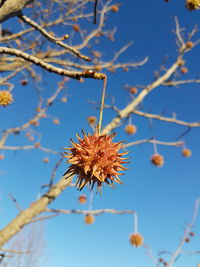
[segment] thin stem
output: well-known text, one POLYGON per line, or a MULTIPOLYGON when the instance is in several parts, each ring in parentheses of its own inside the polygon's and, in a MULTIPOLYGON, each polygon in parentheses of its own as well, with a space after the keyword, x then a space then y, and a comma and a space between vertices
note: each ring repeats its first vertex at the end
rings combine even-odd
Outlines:
POLYGON ((104 81, 103 86, 102 96, 101 103, 100 111, 99 120, 99 125, 98 130, 100 135, 102 124, 103 112, 105 100, 105 96, 107 83, 107 76, 105 76, 103 80, 104 81))

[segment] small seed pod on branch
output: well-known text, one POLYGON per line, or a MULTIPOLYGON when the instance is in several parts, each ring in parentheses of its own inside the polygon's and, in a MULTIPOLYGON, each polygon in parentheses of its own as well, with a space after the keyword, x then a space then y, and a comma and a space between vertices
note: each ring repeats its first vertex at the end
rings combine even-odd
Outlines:
POLYGON ((13 102, 13 97, 12 95, 9 91, 3 90, 1 91, 0 92, 0 106, 1 106, 5 107, 9 105, 13 102))
POLYGON ((95 220, 95 218, 92 214, 89 214, 85 215, 85 216, 84 220, 86 224, 93 224, 95 220))
POLYGON ((153 154, 151 158, 151 163, 156 166, 161 167, 164 163, 164 159, 162 155, 158 154, 153 154))
POLYGON ((140 247, 143 243, 143 239, 144 240, 142 235, 140 233, 136 232, 136 233, 131 234, 129 239, 131 244, 132 245, 136 247, 140 247))

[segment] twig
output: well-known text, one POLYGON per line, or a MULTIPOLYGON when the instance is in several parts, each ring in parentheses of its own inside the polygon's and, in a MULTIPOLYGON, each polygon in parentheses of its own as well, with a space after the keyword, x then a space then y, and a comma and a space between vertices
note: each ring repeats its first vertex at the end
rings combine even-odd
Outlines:
POLYGON ((118 210, 112 209, 105 209, 93 210, 87 211, 89 210, 71 210, 55 209, 51 209, 47 208, 43 211, 48 212, 60 213, 67 214, 87 214, 89 213, 95 215, 100 215, 104 213, 121 214, 134 214, 134 211, 132 210, 116 211, 118 210))
POLYGON ((145 117, 151 119, 155 119, 164 121, 177 124, 189 127, 200 127, 200 122, 191 122, 191 123, 179 120, 178 120, 175 118, 165 117, 160 115, 154 114, 152 114, 136 110, 135 109, 132 113, 136 114, 137 115, 145 117))
POLYGON ((33 27, 37 30, 43 35, 50 41, 68 50, 74 54, 78 57, 87 61, 91 61, 91 58, 82 54, 76 49, 66 44, 61 41, 62 38, 56 38, 49 34, 45 29, 35 22, 26 16, 22 14, 18 15, 18 17, 24 22, 29 25, 33 27))
POLYGON ((158 145, 173 146, 180 147, 185 143, 181 141, 172 142, 168 142, 160 141, 152 139, 143 139, 145 140, 140 140, 133 142, 122 145, 122 148, 127 148, 135 145, 139 145, 145 143, 160 144, 158 145))

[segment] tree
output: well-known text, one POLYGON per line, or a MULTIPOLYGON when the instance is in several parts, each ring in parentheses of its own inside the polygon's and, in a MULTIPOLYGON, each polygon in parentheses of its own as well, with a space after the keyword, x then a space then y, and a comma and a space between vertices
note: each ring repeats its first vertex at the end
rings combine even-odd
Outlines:
MULTIPOLYGON (((186 66, 187 58, 198 45, 197 28, 195 27, 186 35, 175 18, 175 35, 177 47, 176 58, 172 61, 165 59, 159 70, 155 72, 153 81, 144 85, 139 85, 133 81, 131 85, 126 82, 125 74, 147 63, 148 58, 144 57, 134 62, 119 61, 123 53, 128 53, 129 43, 122 47, 113 56, 104 56, 110 46, 109 42, 114 41, 116 29, 110 29, 108 15, 118 12, 121 7, 119 3, 108 1, 73 0, 31 1, 19 1, 7 0, 1 2, 0 13, 0 21, 2 25, 0 55, 0 70, 2 74, 0 85, 7 88, 0 91, 0 104, 2 108, 2 116, 4 124, 0 142, 1 160, 5 160, 9 151, 19 151, 29 150, 38 157, 39 152, 50 153, 43 158, 43 162, 48 166, 52 154, 58 158, 48 183, 41 181, 41 190, 46 191, 24 209, 18 206, 18 198, 10 197, 17 205, 20 213, 0 231, 0 247, 4 246, 25 225, 40 220, 53 217, 63 213, 76 213, 85 215, 85 222, 90 224, 94 222, 94 216, 104 213, 129 213, 134 215, 134 232, 130 237, 131 245, 140 246, 143 242, 143 237, 138 231, 137 213, 132 210, 120 211, 113 209, 92 210, 92 196, 89 210, 68 210, 49 206, 65 189, 73 184, 72 180, 76 174, 75 185, 82 190, 84 186, 89 184, 91 190, 95 185, 100 192, 102 185, 107 183, 112 184, 125 182, 117 176, 123 171, 126 172, 124 164, 128 163, 124 153, 120 154, 119 150, 145 143, 153 144, 154 149, 150 160, 153 165, 162 166, 166 159, 157 149, 161 146, 180 147, 183 157, 190 157, 192 152, 187 146, 185 140, 191 130, 200 126, 198 118, 193 122, 181 119, 176 114, 166 115, 158 111, 158 115, 148 111, 143 104, 144 99, 155 91, 158 87, 173 88, 184 85, 199 83, 199 79, 195 77, 183 79, 189 70, 186 66), (138 131, 135 121, 137 116, 151 125, 149 128, 158 129, 151 121, 155 120, 176 125, 174 136, 170 141, 160 141, 156 135, 143 139, 140 135, 139 140, 129 139, 128 144, 121 143, 122 139, 111 132, 123 128, 128 135, 132 136, 138 131), (43 121, 49 119, 63 131, 61 121, 56 114, 64 102, 68 107, 64 124, 69 132, 73 126, 77 128, 80 135, 76 141, 73 135, 70 149, 60 151, 52 141, 48 145, 48 135, 54 132, 56 139, 62 138, 59 131, 47 126, 43 128, 43 121), (91 98, 92 93, 87 92, 87 85, 93 83, 95 93, 102 85, 102 96, 98 95, 97 99, 91 101, 92 107, 96 107, 95 116, 87 116, 85 105, 79 107, 80 99, 74 100, 74 108, 70 103, 66 103, 70 97, 68 89, 74 86, 70 79, 76 80, 76 88, 85 86, 84 93, 86 98, 91 98), (122 109, 118 107, 116 98, 120 96, 114 93, 110 99, 104 97, 108 92, 107 83, 119 68, 123 70, 124 88, 122 92, 127 97, 128 105, 124 100, 122 109), (74 111, 87 118, 91 133, 84 132, 81 136, 81 125, 77 127, 74 111), (66 167, 61 164, 66 157, 70 166, 66 167), (178 126, 183 126, 184 130, 177 136, 178 126), (34 144, 27 144, 23 135, 34 144), (59 172, 62 179, 56 181, 59 172), (107 115, 108 119, 107 125, 104 121, 107 115), (42 136, 46 134, 47 142, 42 136), (108 109, 113 113, 110 117, 108 109), (19 116, 13 120, 15 114, 19 116), (98 110, 100 115, 97 121, 98 110), (18 92, 21 87, 22 93, 18 92)), ((192 222, 186 229, 180 243, 168 259, 163 261, 163 257, 153 258, 154 266, 172 266, 176 260, 183 252, 183 245, 189 241, 192 236, 192 228, 196 221, 199 205, 199 198, 196 202, 194 216, 192 222)), ((191 1, 186 1, 187 6, 194 10, 199 7, 198 0, 192 8, 191 1)), ((37 170, 43 169, 39 163, 35 163, 37 170)), ((28 163, 35 159, 29 154, 28 163)), ((151 255, 149 247, 145 245, 147 252, 151 255)), ((34 169, 30 169, 28 174, 29 178, 34 169)), ((19 160, 23 171, 24 162, 19 160)), ((30 186, 30 180, 23 190, 30 186)), ((59 142, 60 147, 67 145, 59 142)), ((27 196, 23 196, 25 204, 27 196)))

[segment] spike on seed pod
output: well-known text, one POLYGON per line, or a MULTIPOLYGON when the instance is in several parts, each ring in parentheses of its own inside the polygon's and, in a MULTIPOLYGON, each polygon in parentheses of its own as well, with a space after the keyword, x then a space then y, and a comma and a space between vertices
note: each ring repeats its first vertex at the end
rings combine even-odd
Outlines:
POLYGON ((95 220, 95 218, 92 214, 89 214, 85 215, 85 216, 84 220, 86 224, 93 224, 95 220))
POLYGON ((136 247, 141 247, 139 246, 143 245, 143 240, 144 240, 142 235, 139 233, 134 233, 132 234, 131 234, 129 239, 131 244, 132 245, 136 247))
POLYGON ((164 163, 164 159, 162 155, 158 154, 153 154, 151 158, 151 163, 156 166, 161 167, 164 163))

